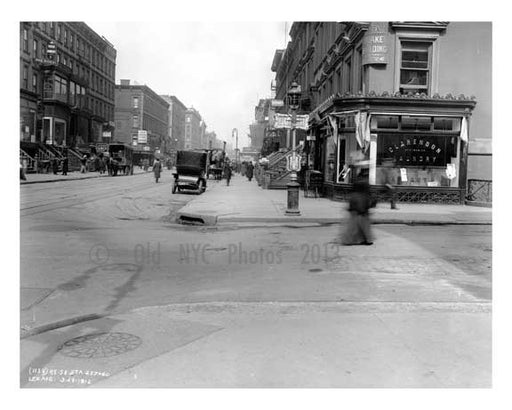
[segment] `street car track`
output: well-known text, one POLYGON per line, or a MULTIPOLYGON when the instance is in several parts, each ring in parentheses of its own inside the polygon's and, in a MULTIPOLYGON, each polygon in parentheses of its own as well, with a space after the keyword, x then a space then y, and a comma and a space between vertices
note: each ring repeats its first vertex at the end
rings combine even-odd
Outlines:
MULTIPOLYGON (((45 200, 42 204, 39 200, 33 201, 29 199, 20 203, 20 216, 28 216, 55 210, 92 202, 103 199, 119 196, 130 192, 131 191, 138 192, 154 188, 153 181, 146 178, 142 179, 136 179, 132 177, 130 180, 131 184, 127 186, 116 187, 115 184, 110 184, 115 180, 109 179, 107 186, 102 178, 99 185, 96 178, 95 183, 89 183, 85 186, 79 183, 82 181, 68 181, 77 184, 77 186, 69 187, 65 189, 73 189, 73 193, 68 195, 64 193, 56 200, 50 202, 45 200)), ((42 190, 36 190, 35 194, 42 190)), ((24 196, 22 191, 21 198, 24 196)), ((83 180, 89 182, 92 180, 83 180)), ((62 189, 62 186, 57 187, 62 189)))

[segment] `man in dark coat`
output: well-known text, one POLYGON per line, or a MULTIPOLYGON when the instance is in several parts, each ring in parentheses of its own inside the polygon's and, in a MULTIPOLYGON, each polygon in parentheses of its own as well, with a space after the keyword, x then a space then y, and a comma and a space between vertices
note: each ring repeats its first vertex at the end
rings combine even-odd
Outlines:
POLYGON ((157 158, 156 158, 153 166, 153 170, 155 177, 156 182, 157 184, 160 177, 162 168, 162 166, 160 160, 157 158))
POLYGON ((251 181, 253 177, 253 173, 254 167, 251 161, 247 164, 246 173, 247 177, 249 181, 251 181))
POLYGON ((230 162, 226 162, 224 166, 224 175, 226 179, 227 183, 227 186, 229 186, 232 174, 232 171, 230 162))
POLYGON ((59 166, 58 160, 59 159, 55 158, 52 160, 52 164, 53 174, 57 175, 59 166))
POLYGON ((68 157, 66 156, 65 155, 62 161, 62 175, 67 176, 68 168, 68 157))

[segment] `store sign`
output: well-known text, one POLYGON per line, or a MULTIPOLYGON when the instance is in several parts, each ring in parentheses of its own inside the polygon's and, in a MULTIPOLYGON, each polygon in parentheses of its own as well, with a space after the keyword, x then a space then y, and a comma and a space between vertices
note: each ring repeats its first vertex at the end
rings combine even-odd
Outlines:
POLYGON ((109 131, 103 131, 102 135, 104 139, 105 138, 111 138, 111 132, 109 131))
POLYGON ((139 143, 143 144, 147 143, 147 131, 145 130, 138 130, 137 141, 139 143))
POLYGON ((387 30, 387 22, 371 22, 368 30, 363 38, 362 57, 362 65, 375 64, 387 64, 389 59, 389 36, 387 30))
POLYGON ((391 156, 395 160, 397 164, 404 165, 418 166, 427 165, 444 166, 445 156, 443 151, 444 145, 444 138, 406 136, 408 137, 401 137, 396 143, 387 144, 385 150, 388 156, 391 156))

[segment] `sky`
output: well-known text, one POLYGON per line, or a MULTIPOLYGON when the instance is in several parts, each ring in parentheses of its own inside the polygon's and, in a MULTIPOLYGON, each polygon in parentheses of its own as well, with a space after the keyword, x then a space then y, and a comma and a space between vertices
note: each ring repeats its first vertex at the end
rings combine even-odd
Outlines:
POLYGON ((148 86, 159 95, 175 95, 184 105, 198 110, 207 126, 207 131, 214 131, 219 139, 235 144, 232 134, 233 127, 238 129, 239 147, 249 146, 249 124, 255 121, 254 109, 260 98, 269 98, 271 82, 276 75, 270 70, 275 50, 285 48, 290 26, 288 22, 122 22, 85 21, 91 28, 112 43, 117 51, 116 68, 116 84, 122 79, 129 79, 148 86))

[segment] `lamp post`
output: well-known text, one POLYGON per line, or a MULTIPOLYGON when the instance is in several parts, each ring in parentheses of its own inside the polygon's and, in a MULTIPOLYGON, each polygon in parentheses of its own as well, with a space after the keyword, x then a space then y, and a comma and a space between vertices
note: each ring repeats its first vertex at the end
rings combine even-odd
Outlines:
MULTIPOLYGON (((297 181, 297 161, 292 161, 289 162, 291 170, 291 180, 287 185, 287 206, 286 215, 293 216, 300 216, 299 203, 299 184, 297 181)), ((295 154, 296 140, 296 113, 300 105, 301 87, 296 82, 292 82, 287 94, 288 98, 288 103, 291 113, 292 144, 292 158, 295 159, 296 153, 295 154)), ((299 165, 300 167, 300 160, 299 165)))

